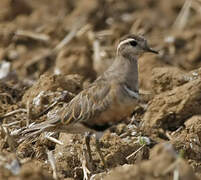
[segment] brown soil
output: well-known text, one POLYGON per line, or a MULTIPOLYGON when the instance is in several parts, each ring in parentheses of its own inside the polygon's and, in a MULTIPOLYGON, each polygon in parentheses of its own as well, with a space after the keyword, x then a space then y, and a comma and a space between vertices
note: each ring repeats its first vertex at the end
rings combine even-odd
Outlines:
MULTIPOLYGON (((144 34, 153 48, 160 51, 159 55, 145 54, 139 61, 139 71, 140 91, 149 93, 150 97, 144 107, 136 107, 132 115, 119 124, 106 131, 101 139, 101 149, 108 167, 107 171, 103 166, 95 147, 95 139, 91 141, 93 164, 86 164, 92 174, 88 174, 88 178, 109 180, 118 179, 160 180, 179 179, 186 180, 190 179, 194 180, 201 179, 201 30, 201 16, 200 12, 201 4, 199 0, 192 0, 191 6, 181 13, 185 0, 171 0, 167 1, 151 0, 134 1, 130 0, 125 1, 117 0, 58 0, 36 0, 32 1, 26 0, 1 0, 0 7, 0 117, 1 124, 0 131, 0 179, 18 180, 55 179, 50 161, 51 151, 55 162, 56 170, 58 179, 84 179, 83 168, 84 163, 88 163, 85 144, 82 135, 56 134, 51 136, 61 141, 63 145, 56 144, 47 138, 47 134, 42 133, 30 140, 20 141, 21 137, 17 133, 19 129, 23 129, 28 124, 45 121, 50 116, 54 117, 55 113, 85 87, 89 84, 111 64, 115 55, 115 49, 120 37, 129 33, 144 34)), ((190 1, 186 2, 186 7, 190 1)))

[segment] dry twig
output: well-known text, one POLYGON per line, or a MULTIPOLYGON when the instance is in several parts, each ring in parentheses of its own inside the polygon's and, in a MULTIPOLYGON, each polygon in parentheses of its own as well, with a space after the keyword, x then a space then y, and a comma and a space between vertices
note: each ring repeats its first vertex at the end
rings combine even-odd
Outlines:
POLYGON ((4 115, 0 117, 0 120, 2 120, 2 119, 13 115, 17 113, 24 113, 22 112, 27 113, 27 110, 22 108, 15 110, 5 114, 4 115))
POLYGON ((192 0, 186 0, 185 3, 184 3, 182 8, 173 25, 174 28, 177 29, 181 30, 184 29, 184 28, 186 25, 189 15, 192 2, 192 0))
POLYGON ((53 151, 47 151, 48 159, 53 170, 53 178, 57 180, 58 178, 57 171, 56 167, 55 158, 52 152, 53 151))
POLYGON ((62 142, 57 139, 53 137, 50 137, 55 133, 53 132, 45 132, 45 138, 48 139, 48 140, 60 145, 63 145, 63 142, 62 142))
POLYGON ((134 152, 125 158, 128 160, 140 151, 146 144, 143 145, 134 152))
POLYGON ((78 19, 72 29, 64 38, 56 47, 50 50, 48 50, 43 54, 36 57, 35 57, 29 61, 28 60, 25 64, 25 67, 28 67, 44 59, 46 59, 53 56, 57 55, 59 51, 71 41, 76 35, 79 30, 84 24, 86 20, 85 18, 82 18, 78 19))
POLYGON ((33 39, 38 41, 47 42, 45 43, 49 42, 50 38, 48 35, 40 33, 33 32, 25 30, 18 30, 15 32, 15 36, 18 38, 22 38, 20 37, 24 38, 28 38, 33 39))
POLYGON ((75 95, 70 92, 66 91, 63 91, 61 95, 62 96, 60 96, 51 104, 45 109, 34 118, 38 118, 45 114, 59 103, 59 102, 64 101, 65 97, 68 95, 74 97, 75 95))

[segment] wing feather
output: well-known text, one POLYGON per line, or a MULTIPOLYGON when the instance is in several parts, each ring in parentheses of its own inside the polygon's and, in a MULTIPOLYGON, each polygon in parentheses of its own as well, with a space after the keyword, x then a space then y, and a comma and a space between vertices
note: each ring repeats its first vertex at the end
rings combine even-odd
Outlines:
POLYGON ((67 104, 60 110, 54 118, 48 119, 48 120, 38 124, 36 124, 26 129, 21 132, 22 135, 26 135, 26 137, 31 137, 32 135, 36 135, 40 133, 49 129, 56 128, 58 124, 60 128, 62 128, 60 123, 62 123, 66 125, 80 121, 80 122, 87 121, 97 116, 109 106, 109 103, 111 99, 111 86, 107 83, 103 82, 99 83, 95 84, 95 83, 91 85, 88 89, 86 89, 81 92, 76 96, 67 104))
POLYGON ((66 124, 75 123, 78 121, 86 121, 92 118, 103 111, 108 107, 109 103, 110 89, 111 89, 110 85, 104 82, 105 83, 97 83, 87 89, 84 90, 73 99, 72 100, 63 111, 62 115, 61 116, 62 122, 66 124))

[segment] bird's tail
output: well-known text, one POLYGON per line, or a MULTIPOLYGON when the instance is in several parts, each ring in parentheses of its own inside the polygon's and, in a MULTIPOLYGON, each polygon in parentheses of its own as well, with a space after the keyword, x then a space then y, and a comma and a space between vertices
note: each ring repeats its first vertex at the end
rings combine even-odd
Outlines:
POLYGON ((20 141, 23 141, 32 137, 39 135, 43 132, 47 131, 51 131, 51 129, 53 129, 60 120, 60 118, 56 117, 58 118, 51 119, 47 120, 47 121, 36 124, 31 124, 20 132, 19 135, 21 136, 20 141))

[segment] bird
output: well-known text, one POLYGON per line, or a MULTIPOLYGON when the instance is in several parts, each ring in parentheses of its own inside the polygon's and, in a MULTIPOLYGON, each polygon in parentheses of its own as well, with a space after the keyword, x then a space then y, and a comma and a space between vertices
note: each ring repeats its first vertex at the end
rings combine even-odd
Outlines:
POLYGON ((100 149, 99 139, 107 128, 114 124, 116 124, 126 117, 132 114, 133 111, 140 101, 139 87, 138 82, 138 60, 144 53, 148 52, 158 54, 158 52, 152 49, 148 44, 147 40, 142 35, 129 34, 120 39, 116 51, 116 57, 115 57, 112 65, 92 83, 78 94, 68 103, 61 109, 56 117, 48 119, 42 123, 36 124, 22 132, 25 134, 30 133, 30 137, 35 134, 47 131, 85 134, 85 141, 90 160, 92 160, 90 145, 90 138, 94 133, 96 136, 96 145, 97 151, 104 166, 107 166, 100 149))

